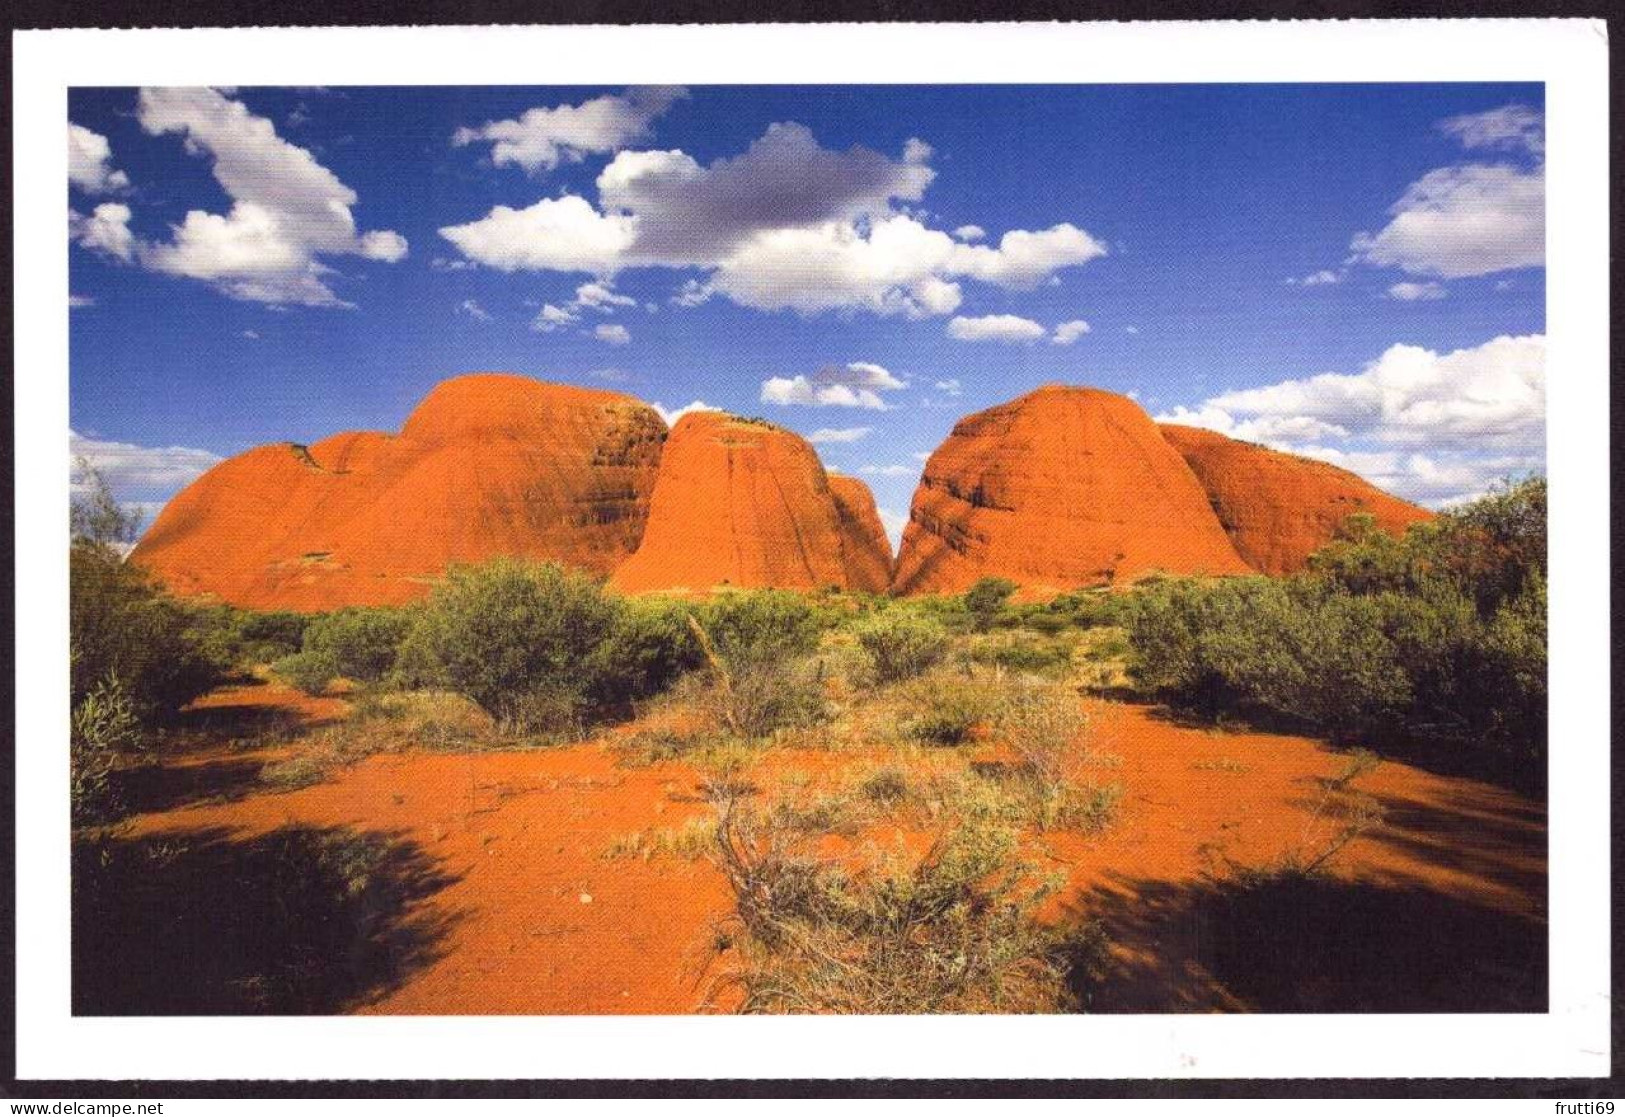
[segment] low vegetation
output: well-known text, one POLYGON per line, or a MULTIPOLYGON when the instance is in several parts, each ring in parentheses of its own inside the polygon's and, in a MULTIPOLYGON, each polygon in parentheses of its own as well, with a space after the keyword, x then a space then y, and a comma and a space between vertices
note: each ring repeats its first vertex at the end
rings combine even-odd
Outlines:
POLYGON ((1314 556, 1305 573, 1281 579, 1166 580, 1134 596, 1130 624, 1136 679, 1145 690, 1206 714, 1232 713, 1281 721, 1342 740, 1444 751, 1486 773, 1538 781, 1544 770, 1547 695, 1545 481, 1535 477, 1391 538, 1361 517, 1352 518, 1339 539, 1314 556))
POLYGON ((724 982, 739 992, 741 1012, 897 1014, 1060 1011, 1072 1006, 1069 978, 1075 968, 1088 966, 1104 948, 1097 928, 1089 926, 1063 936, 1044 928, 1034 916, 1058 882, 1041 878, 1020 855, 1017 834, 1005 827, 967 824, 938 837, 920 857, 872 849, 851 864, 817 856, 807 849, 807 826, 791 816, 756 811, 733 799, 719 803, 714 857, 734 896, 734 912, 718 930, 718 949, 730 955, 724 982))

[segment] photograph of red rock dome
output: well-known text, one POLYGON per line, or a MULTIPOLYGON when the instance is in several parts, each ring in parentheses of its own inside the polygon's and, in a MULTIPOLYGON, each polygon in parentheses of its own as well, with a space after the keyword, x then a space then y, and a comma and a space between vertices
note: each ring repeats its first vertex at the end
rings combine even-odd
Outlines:
POLYGON ((1547 997, 1544 111, 1541 85, 73 89, 69 99, 73 1011, 77 1014, 1290 1013, 1545 1012, 1547 997))

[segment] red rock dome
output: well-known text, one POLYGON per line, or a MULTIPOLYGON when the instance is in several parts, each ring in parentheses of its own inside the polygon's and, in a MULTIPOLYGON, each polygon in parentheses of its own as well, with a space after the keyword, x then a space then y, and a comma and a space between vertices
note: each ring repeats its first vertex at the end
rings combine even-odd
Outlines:
POLYGON ((180 594, 208 596, 245 607, 321 610, 356 604, 396 604, 422 596, 450 563, 478 561, 498 554, 557 560, 606 575, 635 549, 642 534, 666 430, 654 409, 624 394, 549 384, 509 374, 474 374, 449 380, 436 387, 407 420, 399 435, 350 431, 306 447, 286 443, 256 448, 216 466, 172 499, 131 555, 180 594))
POLYGON ((1240 555, 1257 570, 1274 575, 1302 570, 1310 554, 1327 544, 1348 516, 1359 513, 1371 514, 1382 529, 1399 536, 1410 524, 1432 518, 1432 513, 1381 491, 1353 473, 1322 462, 1276 451, 1197 428, 1168 424, 1160 427, 1164 437, 1184 458, 1208 494, 1215 510, 1240 555))
POLYGON ((1182 574, 1238 574, 1250 572, 1227 536, 1191 470, 1137 403, 1120 395, 1081 387, 1049 386, 962 419, 928 461, 913 502, 893 578, 893 591, 904 593, 960 593, 984 575, 1007 577, 1031 595, 1127 581, 1154 571, 1182 574))
POLYGON ((892 562, 891 549, 871 491, 863 481, 849 476, 836 474, 828 478, 841 526, 847 587, 871 593, 884 593, 889 586, 892 562))
MULTIPOLYGON (((612 584, 627 592, 663 591, 702 594, 724 586, 811 589, 854 585, 848 558, 849 531, 844 525, 829 479, 814 449, 798 435, 764 421, 743 419, 720 412, 691 412, 680 419, 666 443, 641 546, 613 575, 612 584)), ((849 561, 861 569, 864 557, 855 553, 849 561)))

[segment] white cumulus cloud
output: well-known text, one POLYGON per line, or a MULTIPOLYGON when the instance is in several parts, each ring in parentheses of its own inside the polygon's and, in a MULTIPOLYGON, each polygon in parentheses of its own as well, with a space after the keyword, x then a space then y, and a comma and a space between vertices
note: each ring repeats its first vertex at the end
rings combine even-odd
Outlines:
POLYGON ((773 124, 742 153, 703 164, 682 150, 620 150, 596 178, 597 203, 572 195, 543 199, 521 210, 499 205, 478 219, 440 230, 470 260, 504 270, 557 270, 607 278, 634 266, 697 269, 705 275, 686 280, 673 303, 695 307, 717 293, 743 306, 808 314, 853 309, 920 317, 952 314, 962 304, 961 280, 968 279, 1016 290, 1032 289, 1057 273, 1106 254, 1106 246, 1081 228, 1064 222, 1042 230, 1009 230, 996 245, 975 244, 928 226, 905 207, 920 200, 936 176, 929 144, 911 139, 898 159, 859 146, 840 151, 822 148, 806 126, 790 122, 773 124))
POLYGON ((852 443, 860 440, 872 432, 872 427, 852 427, 850 428, 820 428, 807 436, 807 441, 813 444, 835 444, 852 443))
POLYGON ((1032 320, 1009 314, 975 317, 955 317, 949 321, 946 332, 949 337, 963 341, 990 341, 1023 343, 1032 342, 1045 336, 1047 332, 1043 326, 1032 320))
POLYGON ((1474 114, 1459 115, 1439 122, 1438 126, 1441 131, 1456 138, 1466 149, 1499 149, 1522 150, 1538 155, 1544 154, 1544 121, 1541 113, 1525 104, 1511 104, 1498 108, 1474 114))
POLYGON ((1403 281, 1392 285, 1386 290, 1389 298, 1400 301, 1428 301, 1442 299, 1447 296, 1447 289, 1441 284, 1431 281, 1423 282, 1403 281))
POLYGON ((1411 345, 1394 345, 1356 374, 1329 373, 1219 394, 1192 408, 1176 407, 1156 420, 1192 425, 1322 458, 1351 469, 1399 495, 1438 504, 1475 496, 1504 475, 1543 467, 1545 455, 1545 337, 1498 337, 1477 347, 1442 353, 1411 345))
POLYGON ((1071 345, 1081 337, 1091 331, 1090 323, 1083 320, 1074 320, 1061 323, 1055 327, 1052 339, 1053 344, 1063 346, 1071 345))
MULTIPOLYGON (((70 461, 76 463, 82 459, 101 475, 115 495, 148 494, 154 491, 171 491, 188 484, 221 460, 220 456, 205 450, 180 446, 150 447, 131 443, 86 437, 70 429, 69 436, 70 461)), ((75 466, 72 491, 79 494, 87 489, 86 481, 75 466)))
POLYGON ((674 427, 683 416, 692 412, 714 412, 722 409, 708 404, 701 400, 696 399, 689 404, 673 409, 668 409, 661 403, 657 401, 650 404, 661 416, 669 427, 674 427))
POLYGON ((516 119, 489 122, 479 127, 458 128, 452 141, 455 146, 490 143, 492 162, 496 166, 516 165, 531 173, 552 170, 561 163, 581 161, 586 155, 612 152, 646 135, 652 122, 687 92, 675 87, 632 88, 622 95, 605 95, 580 104, 530 108, 516 119))
POLYGON ((887 406, 878 392, 901 390, 907 383, 876 363, 857 361, 842 365, 827 366, 811 376, 802 375, 770 378, 761 384, 760 401, 786 406, 831 406, 886 410, 887 406))
POLYGON ((127 189, 131 183, 125 173, 113 167, 110 144, 103 135, 70 122, 67 127, 68 157, 68 175, 71 184, 88 194, 108 194, 127 189))
POLYGON ((73 243, 126 263, 134 262, 137 243, 129 224, 133 215, 129 207, 121 203, 101 203, 88 216, 69 209, 69 235, 73 243))
POLYGON ((76 243, 159 272, 206 281, 230 297, 279 305, 348 306, 326 283, 331 268, 320 258, 347 255, 394 263, 407 255, 406 239, 389 230, 359 233, 351 210, 358 196, 307 151, 278 137, 274 124, 214 89, 194 88, 144 88, 138 96, 137 119, 149 135, 182 135, 188 152, 210 158, 214 177, 233 202, 226 214, 191 209, 165 242, 142 242, 129 231, 130 209, 101 204, 89 218, 77 218, 71 232, 76 243))
POLYGON ((1361 232, 1351 242, 1352 260, 1379 266, 1393 266, 1411 274, 1444 279, 1467 278, 1545 264, 1545 195, 1542 117, 1527 106, 1509 106, 1489 112, 1449 118, 1438 126, 1469 149, 1503 149, 1513 154, 1513 162, 1465 164, 1436 168, 1412 183, 1389 211, 1391 221, 1375 233, 1361 232))
POLYGON ((625 345, 631 341, 631 335, 625 326, 618 324, 598 324, 593 331, 594 338, 612 345, 625 345))

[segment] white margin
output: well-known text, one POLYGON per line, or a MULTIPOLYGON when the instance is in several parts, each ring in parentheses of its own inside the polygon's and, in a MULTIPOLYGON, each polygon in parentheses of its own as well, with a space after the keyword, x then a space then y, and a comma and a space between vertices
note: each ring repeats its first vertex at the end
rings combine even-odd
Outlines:
POLYGON ((1602 1076, 1609 1072, 1609 600, 1607 40, 1601 20, 1314 23, 309 29, 18 32, 14 35, 17 625, 17 1074, 23 1078, 961 1077, 1602 1076), (1547 92, 1549 471, 1551 483, 1551 1011, 1545 1015, 893 1018, 570 1017, 74 1018, 69 1013, 66 618, 68 258, 63 226, 66 92, 71 85, 335 85, 943 83, 1356 82, 1545 81, 1547 92))

